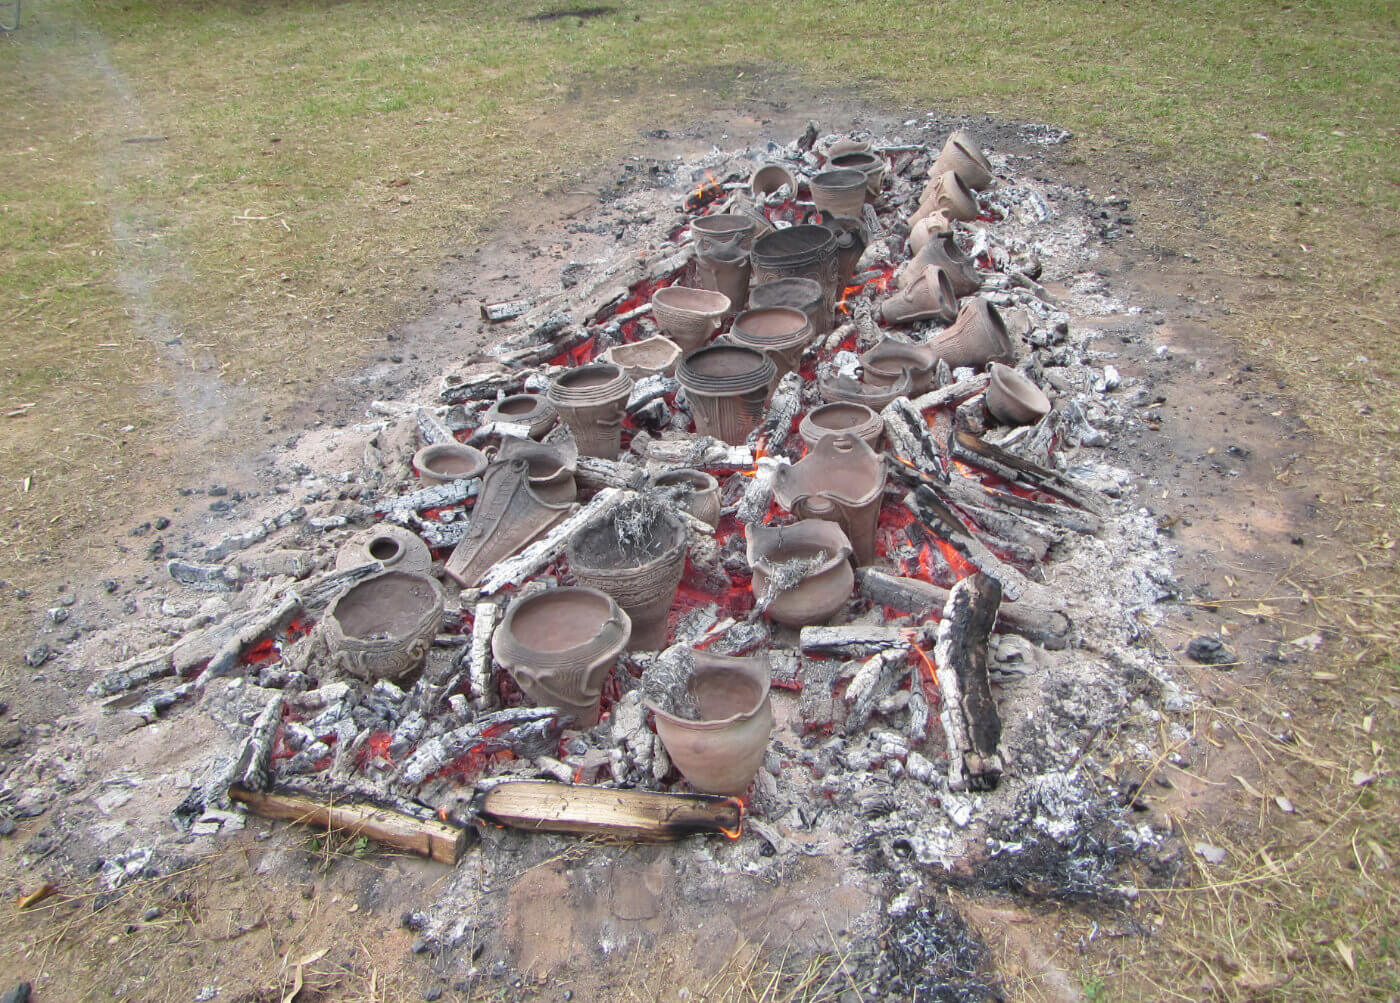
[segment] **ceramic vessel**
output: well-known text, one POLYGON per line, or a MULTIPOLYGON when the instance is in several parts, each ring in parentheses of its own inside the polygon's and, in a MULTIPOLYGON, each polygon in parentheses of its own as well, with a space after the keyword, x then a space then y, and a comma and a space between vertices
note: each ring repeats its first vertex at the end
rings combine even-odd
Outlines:
POLYGON ((879 195, 888 167, 883 159, 869 150, 848 152, 832 156, 827 163, 830 168, 840 170, 851 169, 860 171, 866 177, 866 201, 874 201, 879 195))
POLYGON ((798 192, 798 184, 794 176, 785 166, 777 164, 766 164, 757 169, 750 178, 750 191, 755 198, 762 199, 777 193, 786 185, 790 197, 795 198, 798 192))
POLYGON ((722 239, 698 241, 695 258, 695 274, 697 283, 703 288, 713 290, 726 296, 730 303, 730 311, 741 311, 746 304, 752 269, 750 253, 742 244, 741 235, 734 234, 722 239))
POLYGON ((871 142, 867 139, 859 139, 849 136, 845 136, 837 139, 831 143, 827 149, 827 158, 835 158, 849 153, 866 152, 871 152, 873 148, 871 142))
POLYGON ((813 332, 809 319, 803 311, 787 307, 769 307, 744 311, 735 317, 729 336, 733 343, 765 352, 773 361, 777 369, 778 378, 797 369, 804 351, 811 341, 813 332))
POLYGON ((528 426, 530 436, 535 439, 543 437, 553 426, 558 416, 556 410, 546 397, 536 394, 518 394, 502 398, 488 408, 484 416, 485 422, 502 422, 528 426))
POLYGON ((981 190, 989 186, 993 179, 991 164, 983 153, 977 140, 966 130, 957 130, 950 135, 931 169, 931 174, 935 175, 950 171, 956 172, 972 189, 981 190))
POLYGON ((798 430, 808 449, 813 449, 819 440, 827 436, 848 433, 857 435, 873 450, 877 450, 884 430, 884 421, 881 415, 865 405, 843 402, 837 402, 816 407, 801 419, 798 430))
POLYGON ((670 286, 658 290, 652 295, 653 318, 662 332, 684 352, 696 349, 704 345, 719 325, 723 317, 733 308, 728 296, 711 290, 680 286, 670 286))
POLYGON ((751 249, 755 230, 755 221, 746 215, 729 213, 697 217, 692 220, 690 226, 691 232, 698 245, 708 241, 722 243, 726 243, 736 237, 745 251, 751 249))
POLYGON ((752 309, 775 307, 786 307, 803 311, 812 327, 813 339, 826 337, 832 330, 832 318, 825 309, 825 299, 822 288, 815 280, 804 278, 785 278, 754 285, 750 291, 749 304, 752 309))
POLYGON ((772 527, 753 524, 746 528, 747 557, 753 572, 752 587, 756 599, 767 602, 766 615, 777 622, 796 627, 823 623, 842 609, 850 597, 854 582, 850 543, 838 523, 813 518, 786 526, 772 527))
POLYGON ((904 324, 927 320, 948 324, 956 318, 958 303, 951 281, 944 269, 929 264, 914 281, 905 283, 882 301, 880 308, 882 318, 889 324, 904 324))
POLYGON ((1048 414, 1052 406, 1050 399, 1043 390, 1018 370, 994 361, 990 368, 990 381, 985 394, 985 407, 1001 423, 1009 425, 1028 425, 1037 423, 1048 414))
POLYGON ((523 457, 491 463, 482 478, 482 484, 466 533, 446 562, 445 572, 464 587, 475 587, 494 564, 514 555, 565 517, 571 508, 571 502, 551 502, 540 497, 531 487, 528 462, 523 457))
POLYGON ((625 406, 633 383, 620 367, 610 362, 596 362, 563 372, 552 379, 547 390, 547 396, 574 435, 579 451, 583 455, 615 459, 621 450, 621 426, 625 416, 625 406))
POLYGON ((777 379, 777 367, 765 352, 738 345, 715 344, 687 354, 677 368, 677 379, 685 390, 699 433, 711 435, 733 445, 743 444, 762 418, 766 402, 777 379))
POLYGON ((442 621, 444 601, 441 585, 431 577, 389 570, 359 582, 331 602, 322 624, 332 664, 359 678, 399 680, 421 667, 442 621))
POLYGON ((813 201, 817 208, 837 216, 850 217, 859 216, 866 199, 866 175, 858 170, 838 170, 822 171, 812 176, 809 182, 813 201))
POLYGON ((929 345, 937 359, 943 359, 952 370, 965 365, 979 370, 993 361, 1014 362, 1014 349, 1001 316, 988 300, 979 296, 964 301, 954 323, 938 335, 929 345))
POLYGON ((947 275, 956 296, 960 298, 971 295, 981 288, 982 279, 972 262, 957 244, 950 232, 944 232, 930 239, 921 250, 895 273, 895 283, 897 288, 920 277, 928 266, 934 266, 943 270, 947 275))
POLYGON ((653 483, 664 494, 680 504, 684 510, 713 527, 717 526, 721 513, 721 491, 719 483, 713 476, 703 471, 687 468, 681 468, 664 473, 654 478, 653 483))
POLYGON ((442 443, 423 447, 414 454, 412 464, 422 482, 429 485, 437 485, 460 479, 480 476, 488 462, 486 455, 474 448, 460 443, 442 443))
POLYGON ((525 460, 528 468, 528 483, 531 490, 541 501, 555 505, 571 502, 577 497, 577 485, 574 477, 579 453, 576 443, 570 438, 558 443, 541 443, 513 438, 503 440, 494 457, 497 461, 525 460))
POLYGON ((979 218, 980 209, 974 192, 959 175, 950 170, 934 177, 926 187, 919 208, 910 219, 911 225, 936 212, 941 212, 947 219, 969 221, 979 218))
POLYGON ((538 705, 558 707, 573 717, 576 728, 590 728, 598 722, 602 685, 629 639, 631 628, 629 618, 606 593, 587 587, 559 587, 516 599, 508 608, 491 641, 494 658, 508 669, 525 694, 538 705))
POLYGON ((818 379, 819 394, 826 403, 843 402, 861 404, 877 412, 881 410, 897 397, 912 395, 912 380, 908 373, 902 373, 892 385, 881 386, 860 382, 845 376, 818 379))
POLYGON ((863 371, 862 378, 867 384, 878 386, 890 386, 898 382, 901 374, 907 374, 910 381, 910 396, 917 396, 930 390, 938 358, 929 345, 904 343, 887 338, 860 356, 863 371))
POLYGON ((606 592, 627 613, 632 625, 629 650, 660 650, 666 646, 668 616, 685 566, 688 538, 686 527, 675 514, 651 500, 642 498, 616 506, 606 516, 580 528, 567 542, 566 553, 570 571, 578 584, 606 592))
POLYGON ((840 217, 823 214, 820 222, 836 235, 837 245, 837 281, 838 289, 843 290, 850 282, 857 264, 869 242, 869 233, 863 221, 857 217, 840 217))
POLYGON ((620 366, 629 378, 635 381, 659 374, 673 375, 675 366, 682 353, 679 347, 669 339, 659 335, 634 342, 613 346, 604 353, 605 360, 620 366))
POLYGON ((774 725, 770 696, 771 672, 767 655, 742 658, 717 655, 696 649, 686 685, 690 702, 699 710, 697 720, 681 716, 649 700, 645 704, 653 712, 656 731, 670 758, 692 788, 703 793, 738 796, 746 792, 763 761, 774 725))
POLYGON ((838 523, 848 538, 856 564, 863 567, 875 561, 875 536, 886 477, 882 459, 857 435, 847 432, 822 437, 800 462, 778 467, 773 479, 774 495, 778 503, 800 519, 821 519, 838 523))
POLYGON ((765 234, 755 240, 752 255, 754 283, 764 283, 787 277, 809 278, 818 282, 824 291, 827 314, 832 312, 841 292, 838 275, 838 237, 831 228, 818 224, 800 224, 765 234))
POLYGON ((381 523, 350 537, 339 549, 335 564, 337 571, 378 561, 385 569, 426 576, 432 566, 432 556, 428 545, 411 530, 389 523, 381 523))

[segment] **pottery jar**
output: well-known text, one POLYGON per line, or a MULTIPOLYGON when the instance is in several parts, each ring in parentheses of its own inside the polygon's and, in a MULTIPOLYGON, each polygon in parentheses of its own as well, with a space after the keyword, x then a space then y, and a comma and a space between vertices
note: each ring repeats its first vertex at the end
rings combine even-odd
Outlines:
POLYGON ((413 456, 412 464, 422 482, 429 485, 437 485, 460 479, 480 476, 487 464, 487 457, 480 451, 470 446, 454 442, 429 445, 418 450, 413 456))
POLYGON ((912 396, 912 380, 908 372, 901 372, 892 385, 880 386, 859 382, 844 376, 818 378, 818 389, 823 401, 829 403, 845 402, 865 405, 877 413, 899 396, 912 396))
POLYGON ((858 170, 846 170, 839 169, 823 171, 811 177, 810 182, 813 203, 819 209, 840 217, 859 217, 865 202, 867 180, 865 174, 858 170))
POLYGON ((717 526, 721 513, 721 489, 715 477, 703 471, 687 468, 681 468, 664 473, 654 478, 653 484, 667 495, 674 498, 679 494, 678 500, 682 507, 692 515, 713 527, 717 526))
POLYGON ((780 191, 783 187, 787 187, 790 198, 795 198, 798 192, 798 184, 794 176, 785 166, 778 164, 766 164, 757 169, 750 178, 750 192, 757 199, 763 199, 780 191))
POLYGON ((916 396, 929 391, 937 361, 937 357, 930 346, 897 341, 887 338, 860 356, 864 382, 876 386, 890 386, 897 382, 901 373, 907 373, 910 378, 910 396, 916 396))
POLYGON ((771 358, 762 351, 738 345, 714 344, 687 354, 677 368, 677 379, 684 389, 699 433, 711 435, 731 445, 742 445, 762 418, 767 400, 777 379, 777 368, 771 358))
POLYGON ((651 298, 653 319, 664 334, 685 352, 702 347, 709 339, 732 306, 728 297, 716 291, 682 286, 669 286, 656 291, 651 298))
POLYGON ((620 367, 610 362, 596 362, 563 372, 552 379, 547 390, 548 398, 573 433, 581 454, 614 460, 621 450, 621 428, 632 383, 620 367))
POLYGON ((1037 423, 1048 414, 1052 406, 1050 399, 1043 390, 1018 370, 994 361, 990 368, 990 381, 985 394, 985 407, 1001 423, 1009 425, 1028 425, 1037 423))
POLYGON ((873 450, 877 450, 884 430, 884 421, 881 415, 865 405, 846 402, 837 402, 816 407, 801 419, 798 430, 808 449, 812 449, 821 438, 834 434, 849 433, 857 435, 873 450))
POLYGON ((734 213, 724 213, 697 217, 690 222, 690 229, 698 247, 701 243, 709 241, 727 243, 737 236, 740 246, 746 251, 750 249, 754 240, 755 221, 747 216, 734 213))
POLYGON ((426 576, 432 566, 432 556, 428 545, 411 530, 389 523, 380 524, 355 534, 342 545, 337 554, 335 566, 338 571, 374 562, 380 562, 386 569, 426 576))
POLYGON ((744 311, 735 317, 729 337, 733 343, 765 352, 775 364, 779 378, 797 369, 804 351, 812 339, 812 326, 804 311, 788 307, 769 307, 744 311))
POLYGON ((752 587, 756 599, 767 602, 766 615, 778 623, 796 627, 824 623, 845 606, 854 587, 854 573, 850 560, 851 550, 848 538, 836 522, 814 519, 776 527, 753 524, 746 527, 747 557, 753 572, 752 587), (794 581, 786 572, 796 562, 801 562, 802 575, 794 581), (781 582, 785 585, 776 595, 769 596, 770 583, 781 582))
POLYGON ((865 177, 867 182, 866 201, 873 201, 878 197, 888 168, 883 159, 871 151, 853 151, 832 156, 827 165, 834 169, 851 169, 860 171, 865 177))
POLYGON ((536 394, 518 394, 501 398, 489 407, 484 415, 484 421, 523 425, 527 427, 531 438, 538 439, 544 436, 554 424, 558 416, 556 410, 546 397, 536 394))
POLYGON ((993 361, 1014 361, 1014 349, 1000 314, 988 300, 979 296, 964 301, 954 323, 928 344, 936 359, 943 359, 952 370, 966 365, 979 370, 993 361))
POLYGON ((875 561, 876 533, 886 478, 883 462, 864 440, 849 431, 821 437, 799 463, 778 467, 773 478, 774 497, 779 504, 800 519, 823 519, 839 523, 850 544, 853 558, 858 566, 867 566, 875 561))
POLYGON ((838 276, 838 242, 836 233, 829 227, 818 224, 800 224, 765 234, 755 240, 752 255, 754 283, 764 283, 787 277, 811 278, 821 284, 826 300, 826 312, 832 312, 841 292, 838 276))
POLYGON ((950 135, 930 171, 932 177, 948 171, 956 172, 971 188, 980 190, 989 186, 993 179, 991 164, 983 153, 977 140, 966 130, 957 130, 950 135))
POLYGON ((825 310, 825 299, 821 285, 810 278, 790 278, 770 281, 756 285, 750 290, 749 304, 752 309, 779 307, 793 308, 803 311, 812 327, 813 338, 823 338, 832 332, 832 316, 825 310))
POLYGON ((611 347, 604 354, 604 359, 621 367, 630 379, 636 381, 658 374, 673 375, 675 365, 681 354, 680 348, 672 341, 662 336, 654 336, 645 339, 611 347))
POLYGON ((332 664, 359 678, 399 680, 421 667, 442 621, 444 604, 442 588, 434 578, 389 569, 355 584, 332 601, 321 624, 332 664))

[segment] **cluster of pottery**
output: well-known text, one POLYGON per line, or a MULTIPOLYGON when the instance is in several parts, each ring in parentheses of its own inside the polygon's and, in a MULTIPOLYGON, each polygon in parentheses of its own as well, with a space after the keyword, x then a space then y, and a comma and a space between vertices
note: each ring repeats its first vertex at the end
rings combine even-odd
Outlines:
POLYGON ((609 361, 601 361, 568 370, 552 378, 547 391, 547 397, 571 432, 582 455, 615 460, 621 449, 621 428, 633 382, 619 364, 609 361))

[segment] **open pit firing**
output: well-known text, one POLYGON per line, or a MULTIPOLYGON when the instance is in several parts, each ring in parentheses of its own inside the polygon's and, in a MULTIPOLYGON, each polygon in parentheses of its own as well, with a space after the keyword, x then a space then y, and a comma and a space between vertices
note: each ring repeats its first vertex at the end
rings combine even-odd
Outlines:
POLYGON ((479 853, 444 882, 421 920, 424 940, 446 955, 490 927, 500 908, 488 892, 556 851, 568 831, 631 841, 698 835, 666 850, 694 858, 683 880, 701 884, 710 870, 772 874, 782 859, 849 851, 873 855, 884 870, 889 916, 915 915, 928 869, 962 881, 1034 853, 1073 856, 1092 838, 1134 848, 1158 837, 1130 817, 1106 814, 1084 767, 1088 741, 1126 712, 1185 706, 1142 631, 1173 584, 1153 520, 1130 499, 1130 475, 1099 460, 1094 446, 1139 419, 1125 382, 1088 349, 1076 326, 1083 317, 1132 312, 1104 296, 1090 271, 1092 230, 1081 192, 1024 174, 1027 160, 911 127, 912 138, 833 137, 709 155, 674 167, 670 186, 626 196, 642 234, 609 260, 570 265, 568 286, 481 307, 498 340, 410 400, 366 402, 366 423, 307 437, 287 461, 308 498, 168 563, 190 611, 173 637, 105 665, 90 694, 134 727, 175 716, 237 736, 227 755, 184 764, 192 778, 172 822, 200 836, 240 826, 239 810, 348 828, 449 863, 479 853))

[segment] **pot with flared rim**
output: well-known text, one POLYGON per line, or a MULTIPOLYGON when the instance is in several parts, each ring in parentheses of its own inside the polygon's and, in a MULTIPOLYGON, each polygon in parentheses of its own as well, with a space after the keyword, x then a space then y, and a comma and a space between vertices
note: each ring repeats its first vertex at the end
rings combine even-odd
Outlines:
POLYGON ((825 310, 825 300, 821 284, 810 278, 789 277, 756 285, 750 290, 749 303, 751 309, 786 307, 801 310, 807 317, 812 326, 813 338, 825 337, 831 330, 831 318, 825 310))
POLYGON ((753 572, 752 588, 756 598, 767 603, 765 614, 777 622, 797 627, 823 623, 844 607, 854 586, 850 541, 836 522, 813 519, 777 527, 754 524, 745 528, 747 557, 753 572), (774 595, 768 595, 773 583, 793 581, 792 575, 782 573, 786 569, 792 569, 795 564, 802 573, 795 582, 774 595))
POLYGON ((740 214, 725 213, 698 217, 691 221, 690 228, 696 241, 715 240, 726 242, 739 234, 741 246, 746 250, 750 249, 754 240, 755 220, 740 214))
POLYGON ((910 344, 887 338, 860 356, 864 382, 874 386, 888 387, 897 382, 901 373, 907 373, 910 378, 910 394, 915 395, 924 393, 930 388, 938 358, 928 345, 910 344))
POLYGON ((771 307, 746 311, 736 316, 729 337, 736 344, 759 349, 769 355, 776 365, 779 377, 796 369, 803 353, 812 338, 812 328, 806 314, 797 309, 785 307, 771 307))
POLYGON ((569 370, 554 377, 549 384, 547 395, 550 402, 556 406, 586 407, 611 401, 630 392, 631 381, 620 366, 612 362, 600 361, 569 370))
POLYGON ((451 442, 429 445, 421 448, 413 456, 412 463, 420 479, 426 484, 435 485, 461 479, 480 476, 487 464, 487 457, 479 450, 461 443, 451 442))
POLYGON ((985 397, 985 407, 1000 423, 1012 425, 1034 425, 1051 411, 1052 403, 1044 391, 1021 372, 999 362, 992 362, 990 369, 990 380, 985 397))
POLYGON ((651 483, 678 502, 690 514, 714 527, 718 524, 721 513, 721 491, 717 479, 707 472, 690 468, 679 468, 656 476, 651 483))
POLYGON ((703 346, 719 325, 724 315, 730 312, 732 304, 727 295, 718 291, 682 286, 670 286, 657 290, 652 297, 653 317, 661 331, 685 352, 703 346))
POLYGON ((810 451, 823 437, 836 434, 849 433, 857 435, 873 450, 877 449, 884 430, 884 421, 881 415, 865 405, 841 401, 818 406, 806 414, 799 424, 799 433, 810 451))
POLYGON ((633 384, 620 367, 610 362, 598 362, 567 371, 553 378, 549 384, 547 395, 573 433, 579 452, 584 455, 615 459, 621 450, 621 427, 625 417, 625 405, 633 384))
POLYGON ((699 714, 692 720, 649 698, 644 703, 653 714, 656 731, 676 767, 695 790, 711 794, 741 795, 747 790, 762 763, 774 725, 770 696, 771 669, 766 655, 743 658, 729 657, 694 649, 691 669, 685 683, 689 699, 699 714))
POLYGON ((333 664, 359 678, 399 680, 422 666, 443 618, 444 598, 441 586, 432 577, 395 570, 388 570, 357 583, 332 601, 323 620, 323 631, 333 664))
POLYGON ((828 211, 837 216, 855 217, 860 214, 865 202, 867 190, 867 179, 865 174, 858 170, 837 169, 822 171, 812 176, 809 181, 813 203, 821 210, 828 211))
POLYGON ((850 543, 854 559, 861 567, 875 560, 875 536, 886 477, 883 462, 863 439, 853 433, 845 432, 820 438, 804 458, 795 464, 779 467, 773 478, 774 496, 777 502, 800 519, 824 519, 839 523, 850 543))
POLYGON ((751 193, 755 198, 762 199, 777 192, 786 184, 792 197, 796 197, 798 190, 798 184, 794 175, 783 165, 770 163, 759 167, 751 176, 749 184, 751 193))
POLYGON ((814 279, 822 286, 826 300, 826 312, 832 311, 841 291, 838 285, 837 236, 832 229, 822 225, 805 223, 774 231, 755 240, 751 256, 755 283, 763 283, 787 277, 802 277, 814 279))
POLYGON ((492 404, 485 413, 484 420, 488 422, 498 422, 524 425, 528 427, 530 436, 537 439, 547 433, 557 419, 557 412, 545 396, 536 394, 518 394, 504 397, 492 404))
POLYGON ((538 705, 559 707, 574 717, 577 726, 584 729, 597 723, 603 683, 631 634, 630 619, 609 595, 595 589, 580 586, 556 588, 514 600, 492 638, 493 655, 510 673, 528 697, 538 705))
POLYGON ((870 150, 838 154, 829 158, 828 165, 834 169, 848 169, 860 171, 867 179, 867 200, 874 200, 879 194, 887 168, 884 160, 870 150))
POLYGON ((878 412, 899 396, 911 396, 912 379, 907 372, 902 372, 892 385, 886 387, 872 386, 846 377, 818 378, 819 394, 825 403, 848 402, 862 404, 878 412))
POLYGON ((752 347, 728 344, 715 344, 688 353, 677 367, 677 379, 688 393, 709 394, 743 393, 758 390, 767 391, 776 380, 776 365, 763 351, 752 347))

